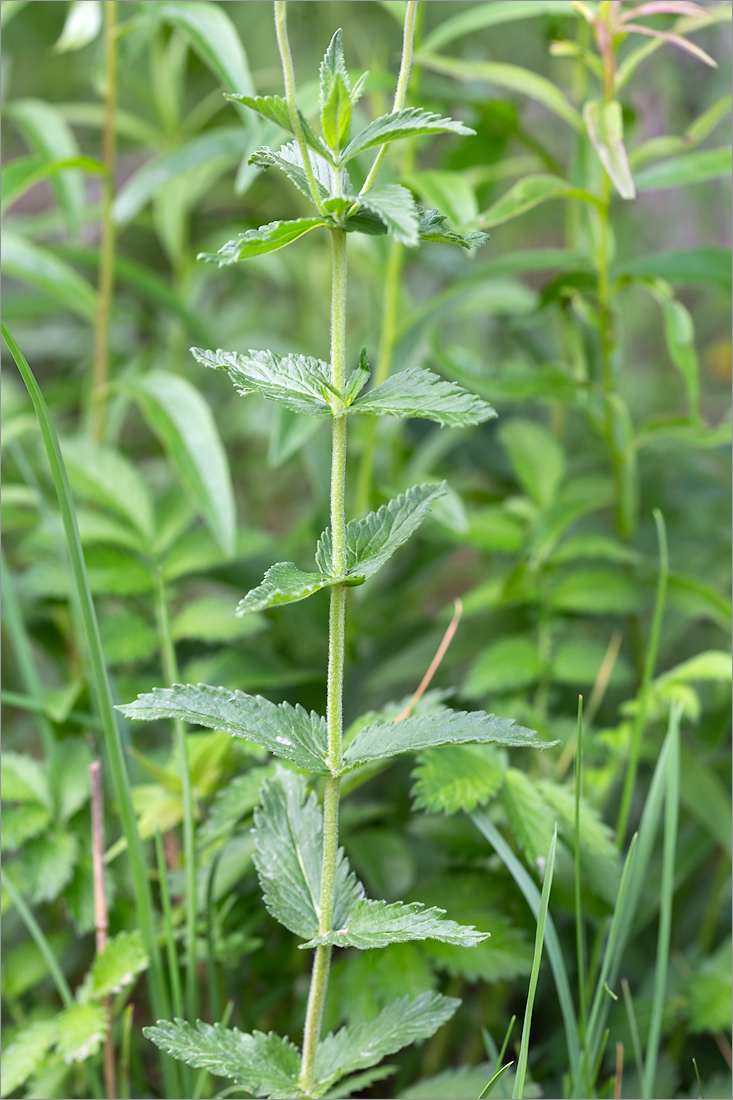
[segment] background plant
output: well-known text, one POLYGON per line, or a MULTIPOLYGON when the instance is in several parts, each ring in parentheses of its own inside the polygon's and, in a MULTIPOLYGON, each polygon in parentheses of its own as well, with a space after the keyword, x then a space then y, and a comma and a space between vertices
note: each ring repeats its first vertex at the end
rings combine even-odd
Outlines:
MULTIPOLYGON (((459 593, 465 615, 433 684, 462 687, 459 705, 486 704, 567 743, 569 751, 531 761, 537 784, 522 783, 527 756, 490 775, 467 747, 418 761, 416 796, 427 799, 440 778, 433 814, 411 814, 407 762, 350 793, 342 829, 349 858, 373 895, 440 903, 451 894, 450 918, 493 930, 490 943, 463 953, 446 945, 394 945, 373 957, 347 954, 334 993, 355 1023, 398 994, 434 987, 464 999, 455 1021, 426 1044, 422 1066, 404 1056, 394 1092, 447 1065, 465 1067, 424 1087, 478 1095, 494 1069, 481 1044, 481 1024, 500 1041, 513 1012, 522 1012, 534 919, 510 876, 496 866, 478 832, 441 811, 482 806, 520 860, 548 854, 552 804, 572 762, 577 690, 586 694, 585 795, 615 825, 659 571, 653 506, 665 517, 671 571, 628 831, 636 829, 673 700, 685 699, 671 968, 655 1093, 679 1096, 697 1089, 691 1056, 700 1066, 705 1096, 730 1090, 724 1073, 727 931, 720 915, 728 887, 727 694, 721 650, 728 629, 727 464, 727 336, 720 326, 729 301, 728 228, 713 176, 727 171, 720 135, 727 91, 727 39, 710 26, 692 36, 722 67, 716 73, 676 48, 639 37, 617 40, 618 75, 638 45, 643 59, 617 91, 636 200, 611 199, 615 390, 631 416, 625 464, 638 488, 638 523, 627 547, 615 534, 613 469, 601 399, 593 204, 559 199, 496 225, 477 262, 441 246, 414 254, 377 237, 352 236, 353 347, 378 326, 389 274, 404 261, 393 317, 379 345, 391 349, 392 370, 418 363, 460 380, 501 409, 502 420, 462 439, 419 422, 378 420, 371 508, 420 481, 448 477, 453 489, 389 571, 352 593, 351 715, 412 693, 436 650, 459 593), (690 338, 665 343, 679 313, 660 277, 694 318, 703 428, 689 416, 682 378, 695 378, 690 338)), ((186 359, 187 345, 212 346, 211 317, 223 346, 322 349, 320 311, 328 270, 314 234, 275 256, 250 261, 252 277, 194 264, 197 251, 214 251, 227 236, 308 204, 251 165, 238 174, 243 197, 232 201, 234 171, 247 152, 277 140, 235 116, 220 90, 247 91, 245 68, 225 76, 203 30, 173 21, 177 9, 211 13, 210 34, 234 20, 256 69, 250 91, 279 90, 269 5, 118 5, 117 198, 153 160, 142 202, 118 229, 106 444, 136 468, 154 505, 154 538, 136 533, 149 515, 120 473, 93 479, 104 458, 67 460, 116 700, 127 699, 159 680, 160 630, 150 546, 161 560, 180 676, 321 706, 324 624, 319 600, 237 621, 230 609, 278 552, 304 565, 326 518, 327 441, 318 422, 279 411, 268 420, 256 401, 221 401, 221 383, 186 359), (215 416, 189 405, 189 427, 174 419, 159 447, 146 428, 142 381, 160 407, 177 381, 195 380, 215 416), (198 136, 216 144, 224 122, 248 144, 210 162, 173 158, 198 136), (161 247, 164 219, 184 218, 186 280, 161 247), (234 529, 221 432, 236 476, 238 544, 232 560, 218 547, 234 529), (220 178, 196 188, 194 163, 220 178), (192 445, 190 423, 218 425, 192 445), (166 369, 166 387, 147 378, 166 369)), ((421 105, 463 118, 479 136, 419 143, 412 166, 395 152, 385 164, 427 206, 449 207, 454 229, 470 231, 520 176, 551 175, 599 196, 598 155, 536 76, 552 80, 575 110, 604 93, 575 54, 597 56, 596 29, 568 5, 507 5, 425 6, 422 54, 525 67, 519 94, 505 70, 461 84, 432 66, 413 69, 421 105)), ((17 618, 5 613, 7 749, 46 758, 42 745, 97 730, 56 521, 56 505, 28 407, 5 370, 5 587, 16 591, 17 618)), ((199 835, 197 940, 204 1019, 219 1019, 245 978, 258 992, 258 1016, 231 1019, 238 1026, 296 1032, 306 990, 290 980, 304 966, 256 905, 248 811, 263 763, 227 735, 186 733, 199 835)), ((38 190, 22 195, 6 214, 5 317, 36 370, 63 438, 86 435, 95 287, 97 169, 82 192, 83 246, 68 244, 69 208, 38 190)), ((75 53, 50 53, 69 10, 66 4, 3 5, 7 164, 26 157, 101 156, 100 38, 75 53), (12 119, 13 103, 31 97, 67 117, 76 148, 40 155, 12 119)), ((380 5, 294 6, 298 72, 309 73, 338 22, 370 76, 364 119, 389 111, 385 58, 399 49, 399 24, 380 5)), ((133 739, 132 790, 151 837, 158 818, 169 868, 174 932, 184 936, 176 829, 184 814, 180 763, 168 727, 133 739)), ((18 961, 6 952, 6 1046, 22 1020, 53 1016, 62 1005, 7 898, 6 935, 18 961)), ((649 961, 656 956, 657 850, 653 846, 647 886, 623 963, 644 1051, 653 989, 649 961)), ((534 1013, 529 1068, 550 1094, 561 1094, 566 1057, 550 973, 543 965, 534 1013)), ((595 938, 615 900, 618 865, 607 840, 580 859, 590 969, 595 938)), ((31 903, 74 989, 93 959, 92 939, 72 939, 64 927, 72 886, 56 899, 31 903)), ((550 910, 574 991, 575 923, 568 827, 558 852, 550 910)), ((625 1048, 624 1095, 635 1095, 632 1034, 622 997, 613 1006, 600 1081, 613 1074, 618 1036, 625 1048)), ((159 1077, 134 1035, 148 1018, 148 993, 136 986, 131 1068, 133 1096, 159 1077)), ((131 920, 126 858, 117 844, 108 872, 113 933, 131 920)), ((76 1088, 73 1066, 31 1059, 29 1093, 76 1088)), ((71 822, 82 858, 70 873, 90 900, 85 809, 71 822)), ((18 883, 27 900, 34 850, 18 849, 18 883)), ((633 21, 671 31, 676 11, 633 21)), ((300 106, 313 118, 318 88, 302 85, 300 106)), ((107 793, 109 843, 120 835, 114 800, 107 793)), ((119 1057, 124 1058, 126 1016, 114 1022, 119 1057)), ((164 423, 158 407, 146 405, 150 425, 164 423)), ((363 427, 352 432, 356 470, 363 427)), ((245 55, 229 45, 228 67, 245 55)))

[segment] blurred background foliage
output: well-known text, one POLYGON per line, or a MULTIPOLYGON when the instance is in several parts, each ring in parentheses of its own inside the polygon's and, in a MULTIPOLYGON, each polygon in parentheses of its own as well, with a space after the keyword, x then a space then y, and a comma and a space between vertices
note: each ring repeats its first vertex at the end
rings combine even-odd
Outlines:
MULTIPOLYGON (((613 836, 634 731, 643 733, 629 824, 636 828, 673 701, 684 703, 673 934, 655 1096, 697 1096, 693 1056, 707 1096, 730 1096, 730 660, 730 150, 730 5, 711 5, 691 37, 720 67, 648 38, 620 45, 621 63, 646 42, 646 55, 618 92, 636 199, 612 198, 605 242, 593 202, 561 195, 572 187, 601 195, 602 173, 577 112, 595 86, 592 31, 572 4, 432 3, 423 6, 411 101, 467 122, 476 138, 443 137, 390 153, 387 171, 462 231, 488 227, 492 239, 475 255, 438 245, 411 252, 383 237, 351 236, 348 340, 353 358, 364 344, 378 373, 420 363, 491 400, 501 419, 465 432, 388 419, 350 432, 350 514, 375 506, 418 481, 448 479, 452 492, 387 570, 350 594, 346 722, 409 697, 419 683, 461 597, 464 617, 431 686, 456 706, 483 707, 563 740, 563 748, 529 757, 473 746, 438 749, 357 778, 343 806, 344 847, 368 890, 388 899, 411 894, 493 934, 479 949, 409 943, 370 953, 345 953, 334 969, 327 1024, 359 1020, 396 996, 436 987, 464 998, 458 1017, 421 1050, 399 1058, 389 1085, 373 1084, 362 1095, 476 1096, 490 1076, 491 1046, 522 1007, 532 954, 534 920, 511 877, 463 812, 483 806, 535 877, 557 817, 561 841, 551 910, 573 972, 572 777, 578 692, 587 699, 581 867, 590 948, 598 948, 615 900, 621 866, 613 836), (656 653, 651 618, 660 565, 653 508, 666 520, 670 571, 656 653), (538 83, 514 87, 506 66, 522 66, 538 83)), ((115 701, 125 702, 165 678, 218 683, 323 710, 327 630, 326 598, 239 620, 232 610, 273 559, 305 564, 327 517, 328 431, 254 398, 233 400, 229 382, 198 367, 187 347, 268 348, 326 357, 329 263, 324 241, 312 233, 289 249, 220 271, 195 259, 244 229, 305 212, 305 200, 283 180, 246 163, 255 148, 281 139, 224 97, 221 91, 280 93, 281 76, 269 2, 116 4, 114 143, 104 118, 111 60, 100 3, 4 3, 3 15, 3 315, 41 384, 62 444, 115 701), (108 332, 98 289, 100 256, 114 281, 108 332)), ((19 906, 30 906, 67 982, 76 989, 95 956, 87 765, 103 745, 58 510, 31 403, 3 348, 3 718, 4 967, 4 1043, 15 1051, 2 1095, 89 1096, 102 1031, 92 995, 69 1047, 45 1041, 59 1005, 47 961, 19 906)), ((309 962, 261 907, 252 863, 251 814, 267 766, 254 747, 215 731, 186 734, 196 833, 201 1018, 220 1019, 230 998, 237 1027, 298 1032, 309 962)), ((343 26, 348 63, 371 72, 359 110, 365 121, 390 109, 403 4, 338 2, 288 5, 300 100, 306 115, 317 106, 316 66, 335 27, 343 26)), ((186 813, 178 749, 167 725, 131 730, 119 720, 140 833, 148 841, 161 829, 180 958, 185 914, 180 827, 186 813)), ((151 1013, 143 980, 114 994, 113 1023, 124 1096, 164 1095, 156 1055, 139 1036, 151 1013)), ((660 867, 656 854, 623 965, 645 1035, 652 1001, 660 867)), ((536 1095, 560 1095, 566 1059, 552 980, 542 971, 529 1062, 536 1095)), ((136 927, 123 840, 112 791, 107 791, 107 884, 111 935, 136 927)), ((628 1051, 623 1096, 639 1095, 627 1014, 615 1002, 602 1081, 612 1074, 617 1040, 628 1051)), ((646 22, 667 30, 684 11, 646 22)))

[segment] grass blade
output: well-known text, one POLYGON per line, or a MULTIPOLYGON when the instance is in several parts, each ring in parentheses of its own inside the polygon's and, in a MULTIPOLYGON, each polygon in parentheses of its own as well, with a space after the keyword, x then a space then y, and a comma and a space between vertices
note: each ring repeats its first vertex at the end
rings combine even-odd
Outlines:
POLYGON ((8 875, 0 867, 0 879, 2 883, 2 887, 10 897, 18 913, 42 955, 64 1006, 68 1007, 75 1002, 65 977, 47 939, 30 908, 26 903, 8 875))
POLYGON ((583 752, 583 698, 581 694, 578 701, 577 732, 575 770, 575 811, 574 834, 574 890, 579 1002, 579 1028, 581 1047, 585 1047, 587 1011, 586 960, 584 929, 583 924, 580 861, 580 809, 582 792, 583 752))
POLYGON ((520 1045, 520 1049, 513 1091, 513 1100, 520 1100, 523 1094, 529 1049, 529 1039, 533 1009, 542 954, 554 868, 557 843, 557 823, 555 827, 548 855, 545 871, 537 924, 534 952, 520 1045))
POLYGON ((485 1100, 489 1097, 493 1087, 514 1063, 513 1061, 506 1064, 496 1071, 480 1094, 477 1100, 485 1100))
POLYGON ((623 978, 621 981, 623 996, 628 1018, 634 1055, 638 1076, 641 1081, 644 1075, 644 1061, 643 1056, 634 1006, 629 984, 627 979, 623 978))

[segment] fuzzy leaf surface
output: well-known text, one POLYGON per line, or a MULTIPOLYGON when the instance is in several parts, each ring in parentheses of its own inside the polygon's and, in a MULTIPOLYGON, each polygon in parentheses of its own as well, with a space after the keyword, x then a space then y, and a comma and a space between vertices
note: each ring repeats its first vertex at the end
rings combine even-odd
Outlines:
POLYGON ((337 150, 343 147, 348 141, 351 122, 352 104, 350 83, 344 57, 342 43, 342 33, 339 28, 334 34, 321 63, 319 73, 319 96, 321 112, 321 124, 325 140, 332 149, 337 150))
MULTIPOLYGON (((260 807, 255 811, 255 861, 266 906, 271 915, 297 936, 308 939, 318 934, 319 928, 323 849, 323 818, 315 793, 308 794, 305 778, 279 768, 275 777, 263 784, 260 807)), ((332 924, 342 928, 356 901, 364 894, 341 851, 336 862, 334 902, 332 924)))
POLYGON ((385 947, 392 943, 426 939, 433 939, 459 946, 473 947, 488 937, 489 933, 478 932, 474 927, 461 925, 451 920, 444 920, 446 910, 439 908, 426 908, 422 903, 416 902, 409 903, 397 902, 389 904, 381 900, 361 899, 354 905, 343 927, 335 926, 331 932, 313 937, 310 941, 300 946, 304 949, 326 944, 342 947, 354 946, 362 950, 385 947))
POLYGON ((189 684, 157 689, 139 696, 134 702, 119 708, 128 718, 148 721, 169 718, 222 731, 262 745, 275 755, 289 760, 299 768, 319 774, 330 774, 325 764, 326 746, 326 721, 314 712, 308 713, 300 705, 292 706, 288 703, 275 704, 262 697, 203 684, 195 685, 189 684))
POLYGON ((58 1052, 67 1064, 83 1061, 97 1053, 106 1034, 108 1026, 106 1008, 100 1003, 93 1000, 85 1004, 75 1003, 64 1009, 56 1018, 57 1029, 56 1044, 58 1052))
POLYGON ((142 933, 137 929, 130 932, 122 932, 107 942, 102 952, 96 955, 92 968, 93 983, 92 990, 94 996, 101 998, 118 991, 132 983, 137 975, 147 967, 148 961, 143 944, 142 933))
POLYGON ((40 1066, 54 1042, 56 1037, 56 1020, 42 1020, 28 1024, 21 1028, 13 1042, 4 1046, 2 1060, 2 1081, 0 1087, 0 1096, 6 1097, 16 1091, 31 1074, 40 1066))
POLYGON ((198 1021, 196 1028, 177 1018, 174 1022, 160 1021, 154 1026, 143 1028, 144 1035, 166 1053, 195 1068, 207 1069, 214 1074, 231 1078, 258 1097, 278 1098, 278 1100, 296 1100, 304 1095, 297 1084, 300 1067, 300 1056, 296 1047, 288 1040, 273 1033, 254 1032, 249 1034, 217 1024, 211 1025, 198 1021))
POLYGON ((437 114, 420 108, 407 108, 387 115, 377 118, 351 140, 342 153, 340 160, 344 163, 365 150, 401 139, 444 132, 451 132, 463 135, 471 135, 476 132, 456 120, 441 117, 437 114))
POLYGON ((379 416, 390 415, 405 418, 413 417, 431 419, 444 426, 459 427, 477 424, 497 416, 496 411, 486 402, 455 383, 446 381, 427 369, 415 367, 394 374, 381 384, 359 397, 347 411, 379 416))
POLYGON ((301 600, 334 583, 347 578, 335 578, 323 573, 306 573, 290 562, 275 564, 268 569, 261 584, 247 594, 238 605, 236 613, 242 615, 301 600))
POLYGON ((542 742, 534 731, 517 725, 514 720, 501 718, 481 711, 469 712, 447 711, 439 714, 408 717, 398 722, 373 724, 358 732, 344 754, 344 770, 348 771, 367 763, 402 753, 422 750, 439 746, 472 743, 492 743, 510 747, 524 747, 545 748, 558 742, 542 742))
MULTIPOLYGON (((254 96, 234 94, 225 96, 229 100, 240 103, 250 108, 267 120, 273 122, 292 136, 293 131, 287 103, 284 97, 276 96, 254 96)), ((330 158, 330 154, 323 142, 317 135, 303 114, 298 111, 304 137, 307 145, 323 156, 330 158)))
MULTIPOLYGON (((263 147, 255 151, 250 157, 248 163, 264 168, 275 167, 282 171, 303 194, 311 198, 308 180, 299 155, 296 143, 288 143, 275 152, 268 147, 263 147)), ((321 198, 326 200, 329 196, 329 192, 316 177, 316 187, 321 198)))
MULTIPOLYGON (((346 527, 347 576, 367 578, 375 573, 412 534, 423 520, 431 504, 447 490, 443 481, 439 484, 414 486, 364 518, 350 521, 346 527)), ((316 552, 316 562, 321 572, 327 575, 332 572, 332 540, 330 527, 320 537, 316 552)))
POLYGON ((487 802, 495 795, 502 785, 505 765, 498 752, 489 745, 469 744, 464 745, 444 746, 437 749, 426 750, 419 755, 417 766, 412 774, 415 781, 412 791, 414 809, 425 809, 433 813, 454 813, 462 810, 468 812, 487 802))
POLYGON ((397 184, 388 184, 378 187, 374 187, 358 198, 359 204, 378 217, 385 225, 388 233, 398 241, 409 247, 416 247, 419 242, 418 226, 419 222, 417 211, 410 190, 397 184))
POLYGON ((313 229, 324 226, 333 227, 334 223, 330 218, 318 216, 314 217, 272 222, 258 228, 246 231, 224 245, 215 253, 200 253, 197 258, 217 264, 221 267, 246 259, 272 252, 288 245, 313 229))
POLYGON ((269 350, 251 350, 244 354, 220 350, 214 351, 192 347, 193 357, 203 365, 227 372, 238 393, 245 396, 255 393, 274 401, 297 413, 326 418, 333 415, 328 398, 340 402, 331 389, 328 380, 330 372, 329 365, 315 358, 292 354, 281 356, 269 350))
POLYGON ((434 993, 424 993, 413 999, 405 997, 390 1004, 374 1019, 340 1029, 328 1035, 319 1044, 316 1057, 316 1073, 319 1091, 323 1090, 345 1074, 375 1065, 383 1058, 414 1042, 419 1042, 429 1037, 453 1016, 460 1003, 457 999, 434 993))
POLYGON ((488 234, 480 232, 459 233, 449 229, 444 225, 447 220, 446 215, 441 215, 437 209, 424 210, 417 208, 419 217, 418 228, 418 233, 420 240, 435 243, 455 244, 470 250, 482 246, 490 239, 488 234))

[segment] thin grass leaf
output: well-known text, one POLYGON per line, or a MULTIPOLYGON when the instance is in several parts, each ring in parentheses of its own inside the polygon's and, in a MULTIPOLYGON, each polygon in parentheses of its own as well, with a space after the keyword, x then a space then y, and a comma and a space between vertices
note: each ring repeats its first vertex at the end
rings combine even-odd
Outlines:
POLYGON ((99 0, 75 0, 69 6, 69 10, 60 36, 54 46, 54 52, 61 53, 80 49, 94 40, 97 36, 102 26, 102 6, 99 0))
POLYGON ((195 51, 204 63, 224 84, 230 91, 253 93, 254 87, 245 51, 235 27, 224 9, 199 0, 180 2, 168 0, 168 2, 156 3, 151 10, 156 18, 181 30, 188 36, 195 51))
MULTIPOLYGON (((27 98, 14 101, 5 108, 9 116, 22 133, 25 139, 34 151, 44 156, 47 161, 60 161, 73 159, 81 154, 73 131, 61 113, 55 105, 38 99, 27 98)), ((51 177, 51 186, 63 211, 69 239, 77 239, 84 219, 85 208, 83 179, 80 171, 68 170, 51 177)))
POLYGON ((479 1095, 478 1100, 484 1100, 490 1096, 494 1086, 514 1064, 514 1061, 510 1061, 497 1070, 492 1076, 485 1087, 479 1095))
POLYGON ((94 174, 103 174, 106 170, 103 163, 90 157, 78 156, 70 158, 49 161, 43 154, 33 156, 18 158, 5 166, 2 178, 2 194, 1 207, 3 212, 27 191, 38 183, 68 169, 78 169, 94 174))

